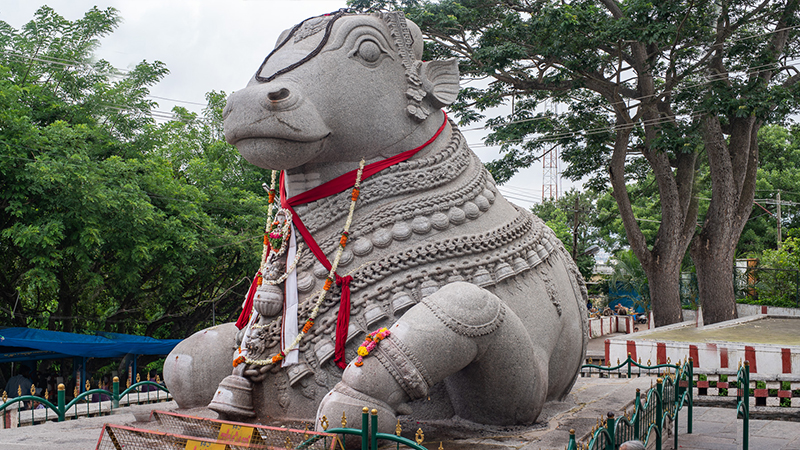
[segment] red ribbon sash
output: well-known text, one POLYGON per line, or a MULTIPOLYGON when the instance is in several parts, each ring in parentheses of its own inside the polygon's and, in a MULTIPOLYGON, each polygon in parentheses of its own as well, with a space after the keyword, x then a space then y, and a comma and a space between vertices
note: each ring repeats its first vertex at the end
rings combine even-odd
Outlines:
MULTIPOLYGON (((293 224, 319 262, 329 271, 333 266, 292 207, 305 204, 340 193, 354 186, 358 170, 356 169, 331 180, 319 186, 290 198, 286 195, 286 187, 283 171, 280 176, 280 190, 281 206, 291 211, 293 224)), ((337 319, 334 362, 343 370, 346 366, 344 350, 349 325, 350 311, 350 289, 349 285, 352 277, 348 276, 344 277, 334 274, 336 283, 341 287, 341 299, 337 319)), ((389 158, 375 162, 365 166, 362 173, 362 181, 391 166, 407 160, 435 141, 444 129, 447 123, 447 116, 445 112, 443 123, 430 139, 418 147, 401 153, 389 158)))
POLYGON ((236 327, 241 330, 246 326, 250 316, 253 306, 254 301, 254 297, 257 287, 258 276, 255 276, 252 282, 247 295, 244 307, 236 323, 236 327))

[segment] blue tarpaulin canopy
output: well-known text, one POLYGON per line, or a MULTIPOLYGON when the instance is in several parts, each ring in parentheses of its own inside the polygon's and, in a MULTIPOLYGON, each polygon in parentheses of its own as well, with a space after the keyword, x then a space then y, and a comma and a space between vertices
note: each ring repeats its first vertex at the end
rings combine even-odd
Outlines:
POLYGON ((87 335, 17 327, 19 328, 0 328, 0 363, 18 361, 75 357, 98 358, 112 358, 121 357, 127 354, 146 355, 166 355, 181 341, 180 339, 162 340, 149 337, 97 331, 94 335, 87 335))

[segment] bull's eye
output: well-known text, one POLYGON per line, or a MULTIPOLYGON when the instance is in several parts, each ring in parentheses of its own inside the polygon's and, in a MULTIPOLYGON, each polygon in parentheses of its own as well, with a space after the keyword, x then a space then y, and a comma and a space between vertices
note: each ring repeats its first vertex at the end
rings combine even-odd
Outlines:
POLYGON ((376 62, 379 58, 381 54, 381 50, 377 43, 373 41, 369 40, 365 40, 360 43, 358 48, 357 53, 363 60, 367 62, 372 63, 376 62))

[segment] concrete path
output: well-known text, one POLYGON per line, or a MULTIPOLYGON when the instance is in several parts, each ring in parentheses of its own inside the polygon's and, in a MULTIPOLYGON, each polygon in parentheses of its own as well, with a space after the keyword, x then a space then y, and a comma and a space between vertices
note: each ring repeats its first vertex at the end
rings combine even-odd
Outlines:
MULTIPOLYGON (((741 419, 736 419, 736 410, 726 408, 694 407, 693 434, 686 434, 686 422, 679 424, 678 448, 689 450, 737 450, 743 448, 743 423, 741 419)), ((800 450, 800 423, 775 420, 754 420, 750 419, 749 450, 800 450)), ((673 448, 672 438, 664 446, 665 450, 673 448)))

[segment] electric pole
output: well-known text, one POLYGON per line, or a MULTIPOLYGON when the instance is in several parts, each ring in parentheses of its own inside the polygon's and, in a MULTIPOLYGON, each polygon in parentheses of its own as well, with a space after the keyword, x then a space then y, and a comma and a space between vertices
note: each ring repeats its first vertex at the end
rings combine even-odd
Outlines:
POLYGON ((781 216, 781 192, 779 189, 777 192, 777 249, 779 250, 781 249, 782 239, 781 216))

